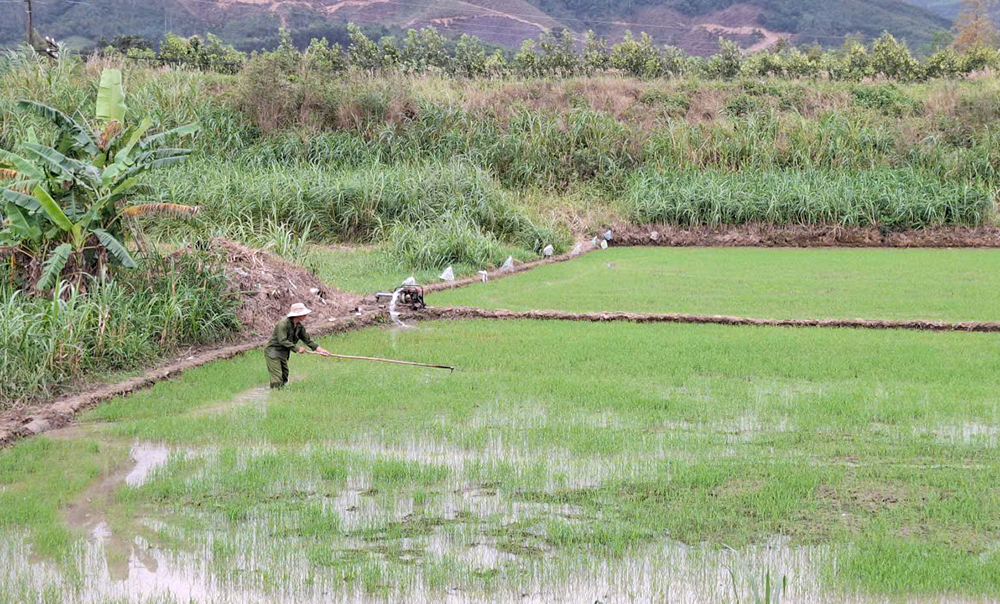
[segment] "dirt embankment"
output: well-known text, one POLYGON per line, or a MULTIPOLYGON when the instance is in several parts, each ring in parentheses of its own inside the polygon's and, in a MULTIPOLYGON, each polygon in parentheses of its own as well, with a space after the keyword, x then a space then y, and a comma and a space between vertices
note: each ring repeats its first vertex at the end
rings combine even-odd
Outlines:
POLYGON ((452 319, 527 320, 602 322, 708 324, 738 326, 801 327, 824 328, 889 329, 947 332, 1000 332, 1000 322, 956 322, 850 319, 767 319, 714 315, 710 316, 673 313, 667 314, 614 312, 576 313, 548 310, 516 311, 501 309, 483 309, 467 307, 430 307, 413 315, 426 320, 452 319))
POLYGON ((883 233, 879 229, 835 226, 781 226, 752 224, 711 227, 680 227, 667 225, 621 226, 613 229, 614 236, 610 245, 624 246, 709 247, 878 247, 901 248, 1000 248, 1000 227, 989 226, 977 227, 939 227, 883 233))
POLYGON ((210 247, 224 255, 226 276, 234 292, 238 292, 241 301, 237 313, 240 320, 250 334, 269 335, 275 324, 294 302, 301 302, 324 317, 344 316, 357 307, 359 300, 358 296, 340 291, 325 284, 307 270, 289 263, 267 252, 250 248, 226 239, 217 238, 211 241, 210 247))

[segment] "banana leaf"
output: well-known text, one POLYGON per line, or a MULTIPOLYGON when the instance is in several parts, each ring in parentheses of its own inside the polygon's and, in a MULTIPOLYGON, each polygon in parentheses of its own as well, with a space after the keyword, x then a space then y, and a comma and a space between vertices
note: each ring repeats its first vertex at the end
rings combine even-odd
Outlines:
POLYGON ((39 211, 41 207, 38 201, 35 197, 9 189, 5 189, 0 196, 3 200, 18 206, 32 213, 39 211))
POLYGON ((147 203, 128 207, 123 211, 123 215, 135 217, 142 216, 164 215, 187 219, 194 218, 201 210, 201 206, 191 206, 168 203, 147 203))
MULTIPOLYGON (((28 100, 22 100, 17 103, 19 108, 33 111, 52 122, 60 130, 59 138, 56 143, 55 148, 64 153, 75 152, 84 152, 90 155, 98 154, 99 149, 92 137, 88 127, 79 123, 60 111, 43 104, 28 100)), ((30 142, 35 142, 29 137, 30 142)))
POLYGON ((31 162, 19 156, 4 150, 0 148, 0 159, 12 164, 22 176, 24 176, 38 184, 45 182, 47 178, 44 172, 31 162))
POLYGON ((46 215, 53 223, 66 232, 72 231, 73 225, 61 208, 53 199, 45 189, 37 185, 34 191, 35 196, 46 215))
POLYGON ((8 230, 14 235, 15 242, 25 241, 38 242, 42 236, 42 232, 36 220, 27 217, 19 207, 9 204, 4 212, 9 220, 8 230))
POLYGON ((123 245, 112 235, 103 229, 93 229, 92 232, 97 236, 100 241, 114 258, 127 268, 136 268, 137 265, 123 245))
POLYGON ((72 246, 68 243, 63 243, 53 250, 49 257, 44 263, 44 267, 41 276, 35 286, 37 291, 42 291, 50 289, 56 285, 72 251, 72 246))
POLYGON ((76 180, 76 175, 81 174, 85 172, 85 164, 81 162, 67 157, 53 148, 43 145, 32 143, 25 143, 21 146, 25 149, 25 154, 31 159, 35 159, 37 162, 46 166, 52 171, 60 175, 63 180, 76 180))
POLYGON ((171 136, 184 136, 196 133, 200 130, 200 124, 195 122, 172 129, 168 131, 149 136, 143 139, 139 144, 140 148, 144 148, 154 143, 160 142, 171 136))
POLYGON ((102 73, 97 100, 96 115, 98 119, 113 120, 123 123, 126 110, 121 71, 116 69, 104 69, 102 73))

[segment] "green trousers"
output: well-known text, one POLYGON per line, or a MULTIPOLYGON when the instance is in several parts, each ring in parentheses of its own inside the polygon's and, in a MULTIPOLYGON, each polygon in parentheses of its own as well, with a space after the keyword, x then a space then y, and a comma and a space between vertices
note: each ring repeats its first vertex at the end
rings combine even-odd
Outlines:
POLYGON ((265 358, 270 380, 270 388, 282 388, 288 381, 289 372, 287 359, 277 358, 265 354, 265 358))

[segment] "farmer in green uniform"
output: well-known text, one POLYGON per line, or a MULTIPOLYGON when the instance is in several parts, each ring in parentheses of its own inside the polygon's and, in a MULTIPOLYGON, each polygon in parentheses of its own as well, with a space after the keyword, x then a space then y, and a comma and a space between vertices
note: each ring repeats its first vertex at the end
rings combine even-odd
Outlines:
POLYGON ((301 303, 294 303, 287 316, 277 323, 272 336, 265 350, 265 357, 270 379, 270 388, 281 388, 287 383, 289 374, 288 363, 290 352, 294 350, 301 354, 306 353, 306 348, 297 344, 300 341, 311 350, 324 354, 329 354, 327 351, 315 344, 306 331, 302 321, 311 311, 301 303))

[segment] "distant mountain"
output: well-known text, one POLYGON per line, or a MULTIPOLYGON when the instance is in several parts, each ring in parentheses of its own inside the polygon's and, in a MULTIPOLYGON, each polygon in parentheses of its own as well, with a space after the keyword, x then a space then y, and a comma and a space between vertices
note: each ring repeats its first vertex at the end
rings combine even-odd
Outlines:
MULTIPOLYGON (((962 0, 906 0, 912 4, 926 9, 938 15, 946 18, 953 21, 958 15, 961 10, 962 0)), ((1000 23, 1000 3, 994 6, 991 12, 992 17, 995 23, 1000 23)))
MULTIPOLYGON (((310 36, 341 39, 346 21, 385 31, 433 26, 451 37, 467 33, 493 43, 514 47, 548 29, 569 29, 581 37, 588 28, 611 40, 619 40, 626 30, 649 32, 658 42, 675 45, 692 54, 711 54, 716 50, 718 36, 734 39, 745 49, 765 48, 783 37, 797 43, 817 42, 826 46, 839 46, 847 34, 859 33, 869 40, 886 30, 907 41, 915 51, 930 41, 936 31, 950 28, 951 20, 917 5, 950 5, 947 0, 732 0, 295 0, 90 0, 85 1, 47 0, 34 3, 36 31, 82 48, 119 34, 138 34, 157 41, 169 30, 184 36, 210 31, 245 50, 275 45, 278 27, 286 27, 307 43, 310 36)), ((20 2, 7 4, 0 22, 0 45, 14 45, 24 36, 25 18, 20 2)))

